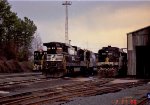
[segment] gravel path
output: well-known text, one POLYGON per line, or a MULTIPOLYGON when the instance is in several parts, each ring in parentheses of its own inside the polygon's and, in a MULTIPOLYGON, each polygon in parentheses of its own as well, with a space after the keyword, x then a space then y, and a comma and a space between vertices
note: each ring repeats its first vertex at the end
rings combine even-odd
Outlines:
MULTIPOLYGON (((112 93, 111 93, 100 95, 88 97, 80 97, 72 99, 70 102, 64 103, 60 105, 131 105, 130 103, 131 99, 136 100, 140 99, 141 97, 146 96, 149 91, 150 93, 150 84, 145 84, 145 85, 132 88, 121 90, 120 92, 112 93), (114 104, 117 102, 118 100, 118 104, 114 104), (124 104, 121 103, 123 102, 124 104)), ((146 105, 150 105, 150 102, 146 104, 146 105)))

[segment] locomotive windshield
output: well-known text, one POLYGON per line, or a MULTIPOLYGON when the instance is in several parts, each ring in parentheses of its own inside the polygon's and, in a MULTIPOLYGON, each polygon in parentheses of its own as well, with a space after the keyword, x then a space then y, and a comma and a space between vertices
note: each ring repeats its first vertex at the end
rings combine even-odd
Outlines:
POLYGON ((47 50, 48 54, 58 54, 62 53, 62 47, 50 46, 52 47, 48 47, 47 50))

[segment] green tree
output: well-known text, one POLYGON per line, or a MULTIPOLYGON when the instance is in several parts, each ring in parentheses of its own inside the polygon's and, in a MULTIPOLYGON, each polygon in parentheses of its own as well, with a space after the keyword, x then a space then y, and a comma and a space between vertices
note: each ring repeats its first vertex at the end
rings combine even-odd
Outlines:
POLYGON ((10 8, 11 8, 7 1, 5 0, 1 0, 0 3, 0 17, 2 21, 2 24, 0 24, 0 40, 1 44, 5 39, 6 41, 6 37, 8 30, 7 32, 7 27, 5 26, 7 22, 7 20, 9 16, 10 12, 10 8))
POLYGON ((21 52, 23 53, 19 55, 23 55, 21 56, 26 60, 27 60, 30 52, 29 51, 30 46, 31 48, 31 44, 33 37, 34 34, 37 29, 37 28, 33 22, 34 21, 32 21, 26 17, 24 17, 24 21, 21 21, 22 24, 21 25, 23 30, 22 31, 22 36, 20 37, 20 41, 22 42, 20 42, 22 46, 20 48, 20 54, 21 52))
POLYGON ((33 36, 37 28, 33 21, 29 19, 26 17, 24 17, 24 20, 20 19, 17 15, 17 14, 11 11, 11 7, 7 1, 8 0, 1 0, 0 3, 0 18, 2 21, 0 25, 0 48, 3 49, 4 49, 6 56, 8 59, 16 59, 27 60, 28 58, 29 50, 33 36))

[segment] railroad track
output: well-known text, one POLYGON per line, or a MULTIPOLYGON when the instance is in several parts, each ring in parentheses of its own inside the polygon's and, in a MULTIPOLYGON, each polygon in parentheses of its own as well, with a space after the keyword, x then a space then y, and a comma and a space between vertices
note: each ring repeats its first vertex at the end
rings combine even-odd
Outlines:
POLYGON ((144 84, 144 82, 129 83, 121 84, 123 83, 115 84, 105 84, 108 83, 110 80, 111 82, 111 79, 105 80, 101 79, 103 80, 94 81, 90 81, 75 83, 58 86, 45 89, 34 91, 26 93, 24 93, 12 96, 2 97, 0 99, 0 104, 3 105, 44 105, 44 103, 48 103, 51 104, 55 102, 61 101, 66 102, 64 101, 69 101, 70 99, 74 97, 87 96, 96 95, 113 92, 120 91, 121 89, 133 87, 138 86, 144 84))
POLYGON ((0 99, 0 104, 5 105, 18 105, 18 103, 22 103, 19 105, 25 105, 26 102, 26 104, 29 103, 31 101, 35 100, 44 99, 44 101, 46 97, 52 97, 50 98, 54 99, 54 96, 56 101, 56 96, 59 97, 57 96, 61 97, 59 96, 65 93, 63 92, 68 92, 66 93, 72 92, 76 90, 77 91, 78 89, 78 91, 82 89, 85 89, 83 90, 87 89, 86 86, 88 86, 92 83, 98 83, 100 82, 102 84, 109 82, 111 80, 107 80, 105 81, 96 81, 92 82, 94 81, 82 82, 76 83, 63 85, 50 88, 42 89, 43 90, 38 90, 30 92, 20 94, 12 96, 2 97, 0 99))
POLYGON ((150 105, 150 101, 145 95, 144 97, 143 97, 139 100, 138 101, 137 105, 146 105, 150 105), (148 103, 149 103, 149 104, 148 104, 148 103))

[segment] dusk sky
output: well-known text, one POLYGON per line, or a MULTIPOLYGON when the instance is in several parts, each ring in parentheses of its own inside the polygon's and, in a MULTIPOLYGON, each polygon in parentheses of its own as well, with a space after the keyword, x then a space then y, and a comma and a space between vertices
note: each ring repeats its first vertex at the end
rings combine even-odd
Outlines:
MULTIPOLYGON (((89 1, 75 0, 77 1, 72 1, 72 5, 70 6, 69 7, 69 38, 71 41, 71 45, 76 45, 82 48, 87 48, 95 52, 96 52, 101 48, 105 46, 111 45, 112 46, 122 48, 126 48, 127 46, 127 33, 131 32, 136 30, 150 25, 150 1, 89 1)), ((53 41, 60 42, 65 42, 65 8, 62 4, 63 1, 38 0, 24 0, 26 1, 18 0, 8 0, 8 1, 12 7, 12 11, 17 13, 17 15, 21 18, 25 17, 25 16, 33 20, 37 27, 37 32, 40 35, 43 42, 49 42, 53 41)))

